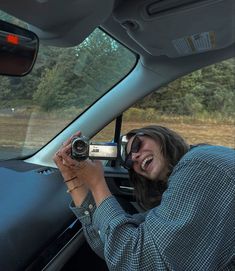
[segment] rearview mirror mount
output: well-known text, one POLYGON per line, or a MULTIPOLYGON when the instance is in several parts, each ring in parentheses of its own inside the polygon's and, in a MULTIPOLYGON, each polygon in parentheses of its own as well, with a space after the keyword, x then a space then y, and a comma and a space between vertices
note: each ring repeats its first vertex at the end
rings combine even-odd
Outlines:
POLYGON ((36 34, 31 31, 1 20, 0 21, 0 75, 20 76, 24 76, 30 72, 35 62, 37 56, 39 44, 39 40, 36 34))

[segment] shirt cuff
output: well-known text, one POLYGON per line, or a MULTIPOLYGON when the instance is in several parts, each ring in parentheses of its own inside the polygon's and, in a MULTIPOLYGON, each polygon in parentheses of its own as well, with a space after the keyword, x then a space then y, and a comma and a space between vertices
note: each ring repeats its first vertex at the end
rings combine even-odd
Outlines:
POLYGON ((96 209, 96 205, 92 195, 89 191, 83 202, 81 205, 82 206, 75 206, 73 201, 71 202, 69 207, 70 207, 71 210, 79 220, 82 224, 84 224, 88 225, 92 223, 92 217, 96 209))
POLYGON ((125 216, 126 214, 114 196, 109 196, 101 203, 95 211, 94 214, 93 218, 93 222, 95 226, 98 230, 100 237, 103 242, 105 241, 105 235, 109 235, 110 224, 114 222, 114 219, 121 216, 125 216))

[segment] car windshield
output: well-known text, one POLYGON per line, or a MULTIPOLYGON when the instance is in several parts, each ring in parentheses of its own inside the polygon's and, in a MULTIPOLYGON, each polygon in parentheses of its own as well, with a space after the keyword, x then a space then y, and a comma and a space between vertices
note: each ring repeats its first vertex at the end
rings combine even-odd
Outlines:
MULTIPOLYGON (((74 47, 63 48, 40 45, 38 57, 35 65, 31 73, 24 77, 14 77, 0 76, 0 160, 29 156, 34 153, 47 143, 92 104, 113 86, 127 75, 135 65, 137 56, 98 28, 79 45, 74 47)), ((27 27, 24 23, 12 17, 5 13, 0 12, 0 19, 17 24, 23 27, 27 27)))

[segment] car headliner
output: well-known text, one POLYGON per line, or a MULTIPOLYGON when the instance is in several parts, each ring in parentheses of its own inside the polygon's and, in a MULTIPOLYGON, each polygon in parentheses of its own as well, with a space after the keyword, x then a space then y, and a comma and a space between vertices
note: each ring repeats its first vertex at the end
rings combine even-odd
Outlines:
POLYGON ((216 40, 212 50, 217 50, 228 46, 235 42, 235 25, 234 21, 235 5, 233 0, 149 0, 145 1, 141 0, 75 0, 23 0, 19 2, 12 0, 0 0, 0 9, 9 13, 25 21, 30 24, 30 28, 37 33, 41 41, 45 43, 57 46, 72 46, 81 43, 96 27, 100 26, 113 36, 144 57, 165 55, 171 57, 180 57, 172 41, 177 39, 188 36, 209 31, 214 31, 216 40))

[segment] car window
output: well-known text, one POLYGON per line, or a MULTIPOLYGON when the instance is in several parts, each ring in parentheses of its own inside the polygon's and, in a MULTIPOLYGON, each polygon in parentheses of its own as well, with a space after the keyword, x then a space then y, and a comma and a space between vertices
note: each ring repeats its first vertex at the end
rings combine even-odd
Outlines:
MULTIPOLYGON (((35 65, 31 73, 24 77, 14 77, 0 76, 0 160, 9 159, 15 157, 21 157, 32 154, 43 146, 87 108, 119 81, 127 75, 134 66, 136 62, 136 55, 117 42, 100 29, 96 29, 83 43, 78 46, 67 48, 50 47, 41 44, 37 60, 35 65)), ((24 23, 6 14, 1 12, 0 18, 20 25, 26 27, 24 23)))
POLYGON ((172 82, 146 97, 124 113, 122 132, 124 134, 128 131, 134 128, 138 128, 146 125, 155 124, 166 126, 178 132, 191 144, 205 143, 235 147, 235 68, 235 57, 222 62, 203 68, 172 82))

